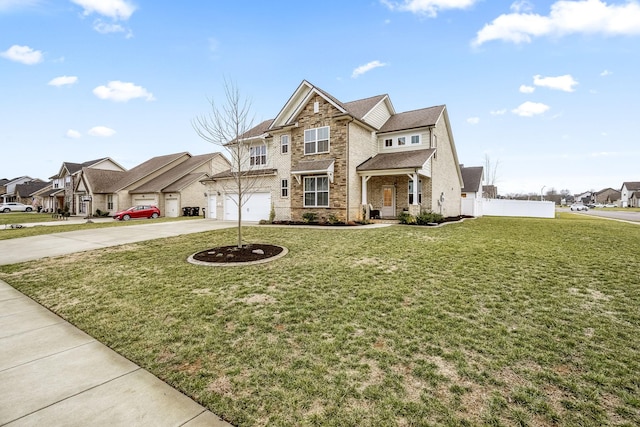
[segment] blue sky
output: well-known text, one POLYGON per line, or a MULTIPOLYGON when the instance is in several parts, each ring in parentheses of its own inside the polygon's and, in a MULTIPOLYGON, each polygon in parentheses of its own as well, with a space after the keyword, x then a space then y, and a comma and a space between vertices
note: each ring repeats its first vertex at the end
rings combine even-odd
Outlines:
POLYGON ((251 98, 256 122, 274 117, 304 78, 344 102, 387 93, 397 112, 443 104, 447 104, 459 160, 467 166, 483 166, 487 157, 497 166, 496 182, 501 194, 569 189, 572 193, 609 187, 620 188, 623 181, 640 181, 640 140, 632 124, 640 118, 640 4, 637 0, 517 1, 462 0, 272 1, 67 0, 0 0, 0 136, 2 151, 0 179, 27 175, 44 179, 56 174, 63 161, 80 162, 109 156, 128 169, 152 157, 183 151, 201 155, 218 149, 198 138, 191 124, 193 119, 209 111, 208 98, 224 102, 224 77, 235 82, 244 96, 251 98))

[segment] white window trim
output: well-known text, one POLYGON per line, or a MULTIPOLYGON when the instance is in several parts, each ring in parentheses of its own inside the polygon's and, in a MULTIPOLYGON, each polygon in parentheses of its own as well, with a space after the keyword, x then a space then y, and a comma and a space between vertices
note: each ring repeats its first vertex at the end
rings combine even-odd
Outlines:
POLYGON ((287 154, 289 153, 289 149, 290 141, 289 135, 281 135, 280 138, 281 154, 287 154))
MULTIPOLYGON (((302 182, 303 180, 303 208, 329 208, 330 204, 330 183, 328 175, 315 175, 313 176, 304 176, 302 182), (320 178, 327 178, 327 191, 326 189, 327 197, 327 205, 317 205, 318 198, 317 181, 320 178), (314 192, 306 190, 306 179, 315 179, 316 183, 314 192), (306 197, 307 193, 315 193, 315 205, 306 205, 306 197)), ((321 193, 325 193, 322 190, 321 193)))
POLYGON ((266 165, 267 161, 267 154, 266 145, 260 145, 256 146, 250 146, 250 166, 262 166, 266 165))
POLYGON ((410 136, 410 145, 421 145, 422 143, 422 139, 420 134, 414 134, 410 136), (414 143, 413 140, 414 137, 416 137, 418 138, 418 142, 414 143))
MULTIPOLYGON (((322 153, 330 153, 330 126, 323 126, 321 127, 306 129, 304 132, 304 155, 310 155, 322 153), (317 137, 319 129, 324 129, 325 127, 327 130, 327 151, 318 151, 318 137, 317 137), (315 131, 315 139, 308 141, 306 137, 307 133, 311 131, 315 131), (307 152, 307 143, 311 143, 309 142, 314 142, 315 151, 311 152, 307 152)), ((319 141, 325 141, 324 140, 319 141)))
POLYGON ((281 180, 280 191, 280 197, 283 198, 289 198, 289 192, 290 194, 289 187, 289 179, 285 178, 282 178, 281 180), (286 195, 283 194, 284 191, 286 191, 286 195))

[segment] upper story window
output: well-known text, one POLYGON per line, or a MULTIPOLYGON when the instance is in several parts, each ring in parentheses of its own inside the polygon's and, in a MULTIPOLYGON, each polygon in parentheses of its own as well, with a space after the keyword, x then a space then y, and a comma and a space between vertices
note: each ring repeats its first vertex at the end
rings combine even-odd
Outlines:
POLYGON ((393 145, 393 139, 385 139, 384 142, 384 146, 387 147, 392 147, 393 145))
POLYGON ((404 146, 406 142, 406 137, 398 137, 397 140, 397 145, 400 146, 404 146))
POLYGON ((420 144, 420 135, 412 135, 411 138, 411 144, 420 144))
POLYGON ((250 147, 250 166, 266 165, 266 145, 256 146, 250 147))
POLYGON ((325 153, 329 152, 329 126, 324 126, 326 127, 322 127, 305 130, 304 135, 304 153, 306 154, 325 153))
POLYGON ((289 135, 283 135, 280 137, 281 153, 283 154, 287 154, 289 151, 289 135))

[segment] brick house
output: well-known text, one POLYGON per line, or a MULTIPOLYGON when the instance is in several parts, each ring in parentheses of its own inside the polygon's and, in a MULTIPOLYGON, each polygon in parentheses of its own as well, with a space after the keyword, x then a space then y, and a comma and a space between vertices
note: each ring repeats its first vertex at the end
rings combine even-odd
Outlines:
MULTIPOLYGON (((446 107, 442 105, 397 114, 387 94, 344 103, 307 81, 302 81, 275 118, 261 123, 242 135, 240 140, 249 147, 247 168, 259 181, 242 207, 242 219, 257 221, 274 215, 276 220, 301 220, 306 212, 314 212, 320 219, 332 217, 345 222, 361 220, 375 211, 383 218, 394 218, 404 211, 417 214, 423 211, 434 211, 447 217, 460 215, 462 179, 446 107)), ((207 186, 209 218, 229 220, 237 219, 237 196, 231 184, 233 171, 229 170, 201 181, 207 186)))

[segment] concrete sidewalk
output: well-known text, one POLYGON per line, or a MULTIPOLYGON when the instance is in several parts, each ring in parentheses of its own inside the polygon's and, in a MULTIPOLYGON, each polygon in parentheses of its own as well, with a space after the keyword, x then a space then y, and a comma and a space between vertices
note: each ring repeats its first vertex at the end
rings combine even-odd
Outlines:
MULTIPOLYGON (((62 426, 182 426, 193 427, 206 426, 221 427, 230 425, 189 398, 110 349, 0 280, 0 426, 38 426, 43 425, 62 426)), ((207 220, 192 220, 179 222, 138 224, 124 227, 78 231, 42 236, 0 241, 0 264, 9 264, 81 251, 164 237, 232 227, 236 223, 207 220)))

